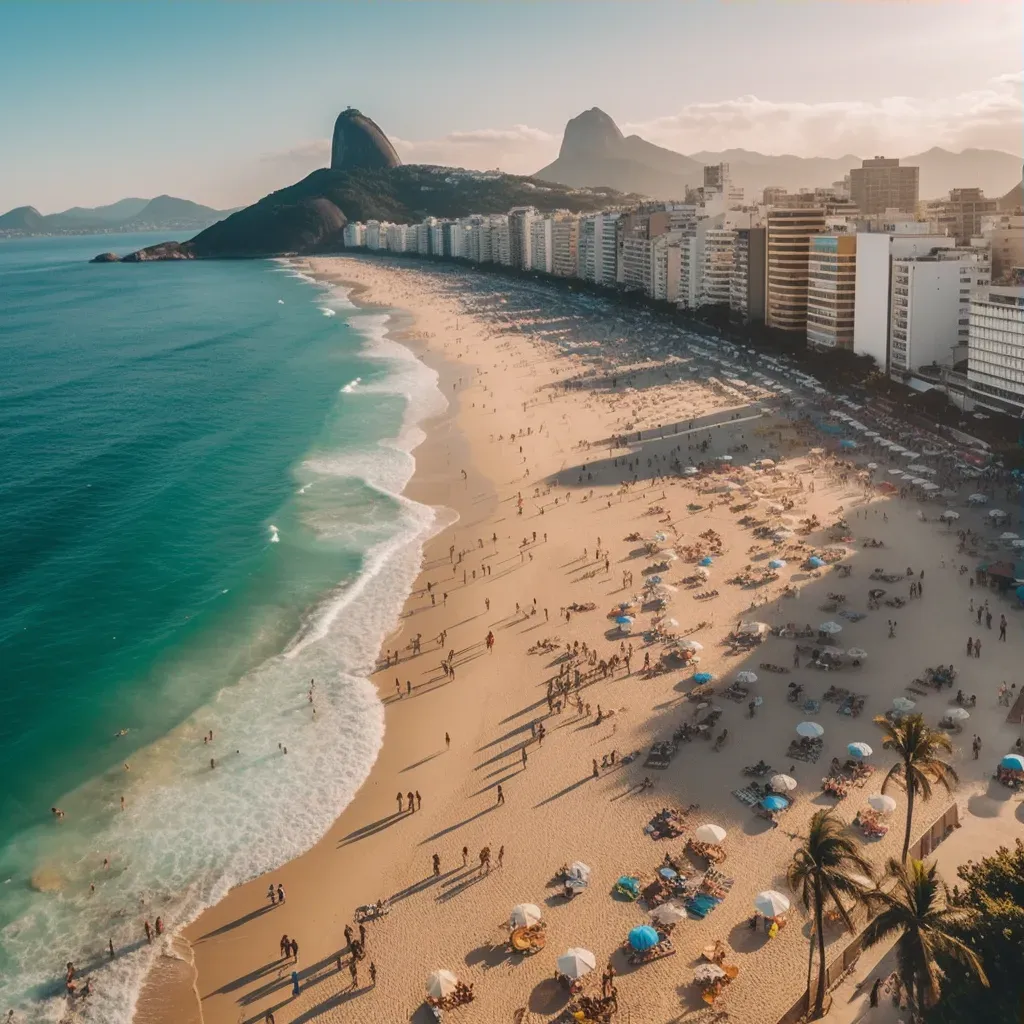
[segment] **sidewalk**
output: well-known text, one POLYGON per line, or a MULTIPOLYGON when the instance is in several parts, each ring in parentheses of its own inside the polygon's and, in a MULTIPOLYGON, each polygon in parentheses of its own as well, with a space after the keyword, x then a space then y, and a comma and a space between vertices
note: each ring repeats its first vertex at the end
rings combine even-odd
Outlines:
MULTIPOLYGON (((1013 793, 1005 800, 996 800, 982 793, 967 798, 960 806, 961 826, 938 847, 928 859, 937 861, 940 876, 951 886, 957 882, 957 868, 968 860, 979 860, 993 853, 1000 846, 1012 847, 1021 834, 1021 824, 1024 819, 1024 804, 1013 793)), ((858 960, 852 974, 832 991, 832 1009, 825 1019, 831 1024, 896 1024, 907 1019, 906 1013, 893 1007, 891 1000, 880 991, 879 1007, 869 1008, 869 993, 876 977, 886 978, 895 968, 894 943, 878 946, 863 953, 858 960)))

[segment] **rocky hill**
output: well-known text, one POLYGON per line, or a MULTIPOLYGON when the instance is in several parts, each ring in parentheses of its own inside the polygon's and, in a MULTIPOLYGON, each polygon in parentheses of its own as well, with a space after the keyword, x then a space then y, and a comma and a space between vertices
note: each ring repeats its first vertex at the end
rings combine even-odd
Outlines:
POLYGON ((109 205, 93 208, 75 207, 59 213, 42 215, 33 207, 20 207, 0 216, 0 233, 19 236, 157 231, 198 231, 228 215, 231 211, 221 211, 186 200, 163 194, 151 200, 131 198, 124 199, 109 205))

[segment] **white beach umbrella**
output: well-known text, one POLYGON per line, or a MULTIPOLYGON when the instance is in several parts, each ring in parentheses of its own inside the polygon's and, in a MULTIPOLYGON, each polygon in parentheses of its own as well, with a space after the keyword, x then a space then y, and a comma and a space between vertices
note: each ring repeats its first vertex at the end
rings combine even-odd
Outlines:
POLYGON ((867 469, 872 470, 874 470, 878 468, 878 464, 873 462, 871 462, 867 464, 867 469))
POLYGON ((668 628, 677 628, 679 624, 678 620, 674 618, 667 618, 662 621, 661 625, 662 625, 668 628))
POLYGON ((988 501, 988 499, 986 495, 979 493, 973 493, 968 497, 968 501, 972 503, 982 504, 988 501))
POLYGON ((839 624, 833 621, 827 621, 819 625, 819 631, 832 635, 835 635, 841 632, 843 627, 839 624))
POLYGON ((945 510, 940 516, 941 519, 952 521, 958 520, 961 516, 956 511, 950 510, 945 510))
POLYGON ((926 491, 931 492, 939 490, 939 485, 935 483, 929 481, 922 485, 922 489, 926 491))
POLYGON ((536 905, 530 904, 521 904, 514 907, 509 918, 509 923, 511 928, 529 927, 538 923, 542 918, 542 912, 536 905))
POLYGON ((866 758, 871 756, 873 752, 873 748, 868 744, 862 741, 858 741, 849 744, 847 748, 849 753, 853 756, 859 758, 866 758))
POLYGON ((796 728, 796 732, 802 737, 817 738, 824 735, 824 729, 818 722, 806 721, 799 724, 796 728))
POLYGON ((671 924, 675 924, 687 919, 688 915, 684 907, 672 902, 668 902, 656 907, 651 913, 651 918, 656 922, 664 925, 671 924))
POLYGON ((717 457, 718 461, 729 462, 733 461, 733 456, 726 454, 717 457))
POLYGON ((583 948, 571 948, 557 959, 557 969, 559 973, 574 980, 579 979, 595 969, 596 965, 596 958, 592 952, 583 948))
POLYGON ((769 784, 772 789, 777 792, 790 792, 797 788, 797 781, 790 776, 783 774, 779 774, 771 777, 769 784))
POLYGON ((690 476, 697 475, 699 471, 696 466, 688 466, 684 468, 683 473, 686 476, 690 476))
POLYGON ((426 987, 428 996, 437 999, 445 998, 454 992, 458 983, 458 978, 450 971, 443 969, 439 969, 430 974, 427 980, 426 987))
POLYGON ((952 709, 947 713, 947 717, 955 721, 966 721, 971 717, 969 712, 963 708, 958 707, 952 709))
POLYGON ((576 861, 568 866, 567 875, 570 877, 577 878, 585 882, 589 881, 591 870, 590 866, 582 862, 576 861))
POLYGON ((736 682, 747 684, 757 683, 758 677, 753 671, 745 670, 739 672, 736 677, 736 682))
POLYGON ((888 470, 888 474, 894 476, 902 476, 904 475, 902 470, 896 468, 888 470))
POLYGON ((1004 541, 1015 540, 1019 539, 1019 535, 1011 531, 1007 531, 1000 535, 999 539, 1004 541))
POLYGON ((907 458, 913 460, 919 458, 921 454, 907 450, 906 450, 901 453, 901 457, 907 458))
POLYGON ((893 702, 893 708, 898 711, 904 713, 911 711, 916 707, 916 703, 909 699, 901 696, 894 699, 893 702))
POLYGON ((712 963, 705 963, 699 965, 694 971, 694 981, 700 983, 707 983, 716 981, 722 978, 726 977, 726 973, 719 965, 712 963))
POLYGON ((887 814, 895 810, 896 806, 896 802, 894 798, 885 794, 878 793, 869 796, 868 803, 872 808, 882 813, 887 814))
POLYGON ((717 824, 708 823, 696 829, 694 833, 694 838, 701 842, 717 844, 722 842, 725 838, 727 834, 726 830, 717 824))
POLYGON ((745 635, 763 635, 769 632, 769 627, 766 623, 757 621, 747 621, 741 623, 738 632, 745 635))
POLYGON ((1015 540, 1010 543, 1013 548, 1019 548, 1024 547, 1024 539, 1019 540, 1015 540))
POLYGON ((989 511, 988 516, 991 518, 1001 518, 1007 515, 1003 510, 999 509, 993 509, 989 511))
POLYGON ((754 905, 757 910, 766 917, 776 917, 789 911, 791 904, 789 899, 783 894, 775 890, 767 890, 758 894, 754 900, 754 905))
POLYGON ((915 468, 916 472, 923 474, 932 475, 938 474, 935 468, 927 466, 917 466, 915 468))
POLYGON ((679 648, 684 650, 699 651, 703 650, 703 646, 700 642, 690 639, 684 639, 679 641, 677 645, 679 648))
POLYGON ((868 652, 863 649, 854 647, 847 650, 847 655, 852 658, 859 660, 865 660, 868 656, 868 652))

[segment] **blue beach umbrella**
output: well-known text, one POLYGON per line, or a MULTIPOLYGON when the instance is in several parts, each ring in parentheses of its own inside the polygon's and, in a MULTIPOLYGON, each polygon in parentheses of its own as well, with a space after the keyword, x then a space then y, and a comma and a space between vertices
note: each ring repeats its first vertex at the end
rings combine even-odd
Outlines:
POLYGON ((625 615, 621 615, 616 618, 615 621, 618 625, 631 625, 634 621, 632 617, 625 615))
POLYGON ((771 559, 768 564, 771 569, 780 569, 786 566, 786 561, 782 559, 771 559))
POLYGON ((658 584, 662 583, 662 577, 659 575, 653 575, 648 578, 650 583, 658 584))
POLYGON ((812 556, 809 560, 810 565, 815 568, 819 568, 824 567, 825 563, 820 557, 816 556, 812 556))
POLYGON ((695 682, 703 684, 711 682, 714 678, 712 673, 705 671, 694 673, 693 679, 695 682))
POLYGON ((849 744, 847 748, 848 752, 852 757, 859 758, 863 758, 871 756, 873 752, 872 748, 867 743, 861 742, 854 742, 849 744))
POLYGON ((763 798, 761 803, 762 807, 771 811, 778 811, 788 807, 788 801, 782 796, 772 794, 763 798))
POLYGON ((678 873, 670 867, 665 867, 659 868, 659 873, 661 877, 667 880, 672 880, 678 877, 678 873))
POLYGON ((627 890, 635 895, 639 895, 639 883, 637 879, 630 876, 621 876, 617 881, 616 885, 621 888, 627 890))
POLYGON ((1008 754, 1003 757, 1000 762, 1000 767, 1011 770, 1020 771, 1024 771, 1024 757, 1014 754, 1008 754))
POLYGON ((710 556, 706 556, 700 561, 699 565, 706 567, 713 565, 713 560, 710 556))
POLYGON ((658 933, 651 925, 641 925, 631 929, 628 935, 628 940, 630 945, 634 950, 642 952, 657 946, 660 940, 658 933))
POLYGON ((845 439, 840 442, 840 447, 847 449, 853 449, 857 447, 857 444, 854 440, 845 439))

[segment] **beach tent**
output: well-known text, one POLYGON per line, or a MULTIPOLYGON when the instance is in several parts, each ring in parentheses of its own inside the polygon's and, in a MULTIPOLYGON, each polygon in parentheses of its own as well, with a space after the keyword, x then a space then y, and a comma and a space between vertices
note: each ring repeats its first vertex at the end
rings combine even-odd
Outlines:
POLYGON ((954 521, 959 519, 960 515, 956 511, 950 510, 945 510, 940 516, 940 518, 949 521, 954 521))
POLYGON ((765 917, 774 918, 789 911, 791 904, 789 899, 783 894, 775 890, 767 890, 758 894, 754 900, 754 908, 765 917))
POLYGON ((441 969, 433 972, 427 979, 426 988, 428 996, 435 999, 442 999, 452 994, 458 984, 458 977, 448 970, 441 969))
POLYGON ((583 948, 571 948, 557 959, 557 969, 560 974, 574 980, 581 978, 596 968, 596 956, 590 951, 583 948))

